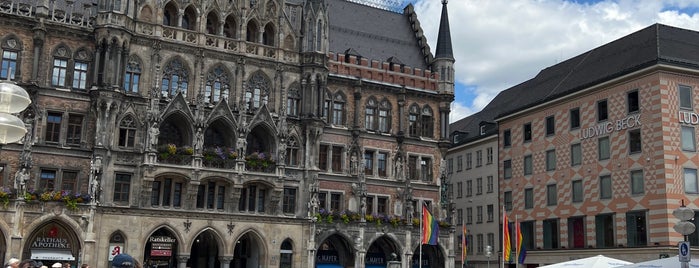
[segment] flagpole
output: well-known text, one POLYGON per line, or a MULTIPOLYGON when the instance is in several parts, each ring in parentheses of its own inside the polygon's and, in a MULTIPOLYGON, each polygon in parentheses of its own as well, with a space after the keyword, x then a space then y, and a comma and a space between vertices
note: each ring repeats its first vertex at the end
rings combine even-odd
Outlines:
POLYGON ((519 255, 520 251, 519 232, 519 228, 518 217, 516 213, 515 215, 515 236, 516 254, 515 261, 516 267, 519 267, 519 255))
POLYGON ((423 238, 424 234, 423 234, 424 208, 424 202, 422 199, 420 202, 421 207, 420 208, 421 213, 420 214, 420 232, 419 251, 419 267, 422 268, 422 248, 423 238))
POLYGON ((502 215, 503 227, 501 231, 501 235, 502 239, 501 238, 502 244, 502 249, 501 247, 502 254, 502 258, 501 267, 504 268, 505 266, 505 240, 504 242, 505 237, 505 233, 504 231, 506 227, 505 227, 507 223, 505 222, 506 220, 506 216, 505 206, 503 206, 502 209, 503 213, 502 215))

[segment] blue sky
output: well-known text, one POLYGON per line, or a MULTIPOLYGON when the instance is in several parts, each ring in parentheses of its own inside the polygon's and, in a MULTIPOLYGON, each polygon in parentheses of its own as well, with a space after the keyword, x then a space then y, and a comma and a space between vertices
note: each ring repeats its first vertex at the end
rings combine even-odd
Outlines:
MULTIPOLYGON (((480 110, 501 91, 534 77, 540 70, 651 25, 657 23, 699 31, 699 1, 692 0, 449 0, 448 7, 454 53, 457 83, 450 121, 454 122, 480 110)), ((442 0, 363 0, 403 5, 413 3, 419 20, 434 54, 442 0)))

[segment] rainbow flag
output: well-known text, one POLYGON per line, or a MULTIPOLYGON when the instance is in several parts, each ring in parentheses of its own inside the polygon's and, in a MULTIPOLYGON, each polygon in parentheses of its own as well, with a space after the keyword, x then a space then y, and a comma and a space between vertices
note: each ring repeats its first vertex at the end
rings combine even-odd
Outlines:
POLYGON ((423 224, 422 229, 422 240, 421 244, 437 245, 437 242, 439 230, 438 222, 434 218, 427 208, 427 206, 423 203, 422 210, 422 220, 423 224))
POLYGON ((467 250, 468 243, 467 236, 467 230, 465 225, 463 225, 462 230, 462 242, 461 240, 462 246, 462 264, 465 264, 466 262, 467 250))
POLYGON ((516 241, 517 247, 518 263, 523 265, 526 257, 526 250, 523 246, 522 239, 521 227, 520 226, 521 223, 516 223, 516 229, 517 243, 516 241))
POLYGON ((509 232, 509 223, 504 207, 503 208, 503 258, 504 262, 511 262, 511 242, 509 232))

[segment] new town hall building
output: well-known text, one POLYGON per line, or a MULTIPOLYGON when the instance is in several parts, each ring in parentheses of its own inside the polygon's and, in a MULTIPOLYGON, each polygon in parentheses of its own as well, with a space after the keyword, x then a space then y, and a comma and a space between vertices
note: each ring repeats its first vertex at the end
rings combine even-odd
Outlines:
MULTIPOLYGON (((527 251, 525 266, 532 267, 602 254, 609 257, 636 262, 677 255, 677 244, 684 238, 672 228, 679 220, 671 213, 683 203, 696 211, 699 206, 699 156, 697 152, 697 136, 699 92, 699 32, 656 24, 542 70, 533 78, 502 92, 482 111, 452 125, 458 146, 451 149, 447 161, 457 162, 450 176, 454 191, 457 211, 479 210, 478 220, 471 221, 467 212, 462 221, 468 227, 470 267, 486 267, 483 245, 492 245, 495 253, 491 259, 501 261, 501 229, 494 230, 489 216, 482 220, 481 209, 488 215, 493 195, 498 195, 495 222, 502 224, 502 206, 513 224, 515 217, 521 224, 524 247, 527 251), (481 191, 482 187, 477 181, 482 178, 484 185, 492 171, 485 160, 482 174, 471 174, 458 168, 460 158, 469 159, 470 154, 485 153, 490 146, 497 148, 497 182, 494 191, 481 191)), ((699 245, 699 232, 689 236, 692 245, 699 245)), ((699 215, 695 212, 694 223, 699 223, 699 215)))
POLYGON ((426 267, 454 267, 453 234, 445 221, 437 246, 419 246, 419 209, 424 202, 439 219, 448 219, 448 197, 440 186, 445 172, 439 169, 448 145, 448 119, 454 94, 454 63, 446 7, 444 0, 436 52, 432 54, 412 4, 398 11, 342 0, 123 1, 119 0, 1 0, 0 5, 0 78, 22 86, 31 94, 32 105, 20 114, 29 132, 20 143, 4 145, 0 154, 2 189, 0 197, 0 257, 38 260, 105 267, 115 253, 128 253, 149 267, 388 267, 412 267, 421 258, 426 267))

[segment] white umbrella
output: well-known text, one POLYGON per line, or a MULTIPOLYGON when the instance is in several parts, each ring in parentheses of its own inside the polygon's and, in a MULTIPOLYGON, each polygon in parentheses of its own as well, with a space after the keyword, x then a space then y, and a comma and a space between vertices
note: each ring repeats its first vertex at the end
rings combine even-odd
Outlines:
MULTIPOLYGON (((668 258, 658 259, 622 266, 617 268, 676 268, 681 267, 678 256, 668 258)), ((699 259, 692 259, 689 264, 689 268, 699 268, 699 259)))
POLYGON ((627 261, 611 258, 601 255, 579 259, 559 263, 538 267, 541 268, 610 268, 623 266, 632 263, 627 261))

